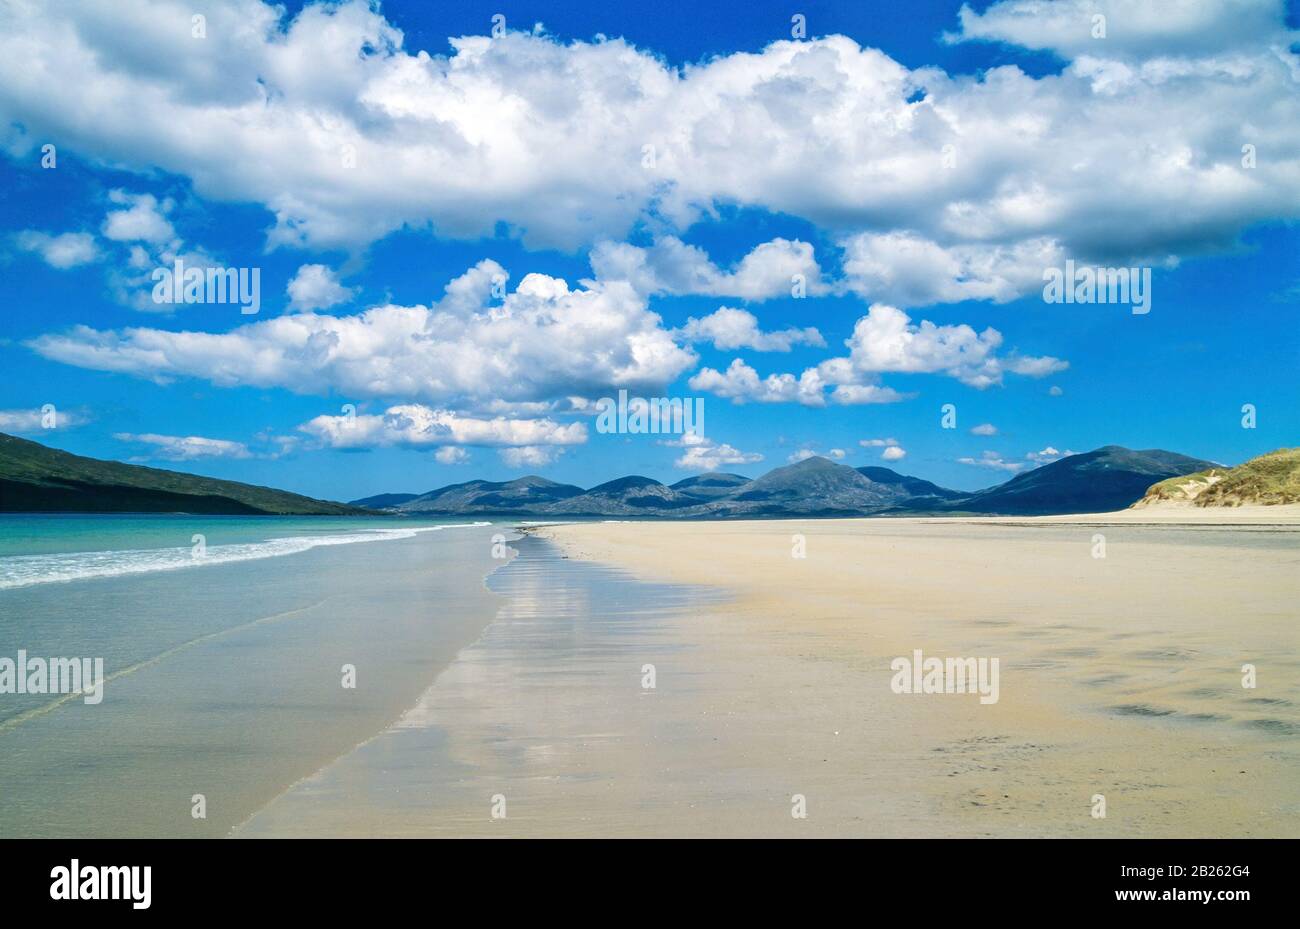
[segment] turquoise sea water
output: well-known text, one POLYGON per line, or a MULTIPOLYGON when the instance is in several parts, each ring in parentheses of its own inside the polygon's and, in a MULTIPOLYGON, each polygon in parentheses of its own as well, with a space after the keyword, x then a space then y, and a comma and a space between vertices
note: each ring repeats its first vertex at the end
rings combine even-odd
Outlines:
POLYGON ((503 561, 493 558, 493 535, 513 535, 503 525, 427 520, 254 517, 0 515, 0 659, 28 656, 104 659, 104 698, 97 706, 56 694, 0 693, 0 836, 222 835, 267 800, 394 721, 494 616, 500 602, 483 581, 503 561), (344 687, 345 665, 354 668, 356 687, 344 687), (193 817, 201 794, 206 816, 193 817))

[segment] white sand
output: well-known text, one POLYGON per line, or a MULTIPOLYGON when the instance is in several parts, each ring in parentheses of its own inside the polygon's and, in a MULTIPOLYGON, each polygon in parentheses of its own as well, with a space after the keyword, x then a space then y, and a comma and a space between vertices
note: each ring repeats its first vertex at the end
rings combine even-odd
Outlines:
MULTIPOLYGON (((1024 519, 874 520, 576 524, 540 530, 578 557, 609 561, 644 577, 725 586, 737 599, 673 630, 690 646, 689 673, 706 677, 694 714, 727 713, 724 755, 704 737, 661 748, 667 756, 699 754, 703 777, 730 771, 757 784, 781 781, 809 797, 809 820, 776 824, 764 807, 761 832, 882 835, 1300 836, 1300 623, 1300 507, 1222 510, 1163 508, 1096 516, 1024 519), (1001 664, 1001 700, 990 707, 967 695, 899 695, 890 691, 890 660, 916 649, 938 656, 998 656, 1001 664), (1243 689, 1241 667, 1257 666, 1257 688, 1243 689), (1096 794, 1106 796, 1106 819, 1090 815, 1096 794), (791 557, 798 535, 805 537, 806 559, 791 557), (1094 558, 1098 535, 1105 536, 1106 558, 1094 558)), ((710 824, 725 832, 737 825, 724 817, 710 824)))

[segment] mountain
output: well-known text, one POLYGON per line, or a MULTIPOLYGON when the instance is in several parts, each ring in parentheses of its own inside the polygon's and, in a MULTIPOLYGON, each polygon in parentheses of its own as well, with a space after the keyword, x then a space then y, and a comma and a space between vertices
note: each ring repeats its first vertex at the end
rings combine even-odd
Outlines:
POLYGON ((179 512, 200 514, 363 515, 371 511, 259 486, 79 456, 9 435, 0 434, 0 512, 179 512))
POLYGON ((1244 505, 1275 505, 1300 503, 1300 448, 1278 449, 1232 468, 1215 467, 1182 476, 1164 480, 1150 487, 1143 498, 1133 504, 1134 508, 1162 505, 1192 505, 1200 507, 1232 507, 1244 505))
POLYGON ((441 488, 419 496, 386 503, 385 497, 401 498, 406 495, 379 495, 359 502, 394 512, 452 516, 481 515, 552 517, 723 518, 790 516, 851 516, 897 508, 916 500, 947 500, 962 496, 956 492, 884 469, 864 469, 878 472, 879 481, 848 467, 817 456, 773 471, 755 480, 724 472, 712 472, 683 479, 669 486, 648 477, 634 475, 616 479, 586 490, 532 476, 505 483, 474 481, 441 488))
POLYGON ((390 493, 382 494, 350 501, 348 505, 378 510, 394 507, 414 499, 420 495, 412 493, 390 493))
MULTIPOLYGON (((704 519, 893 515, 994 514, 1019 515, 1099 512, 1121 509, 1138 500, 1153 482, 1201 470, 1211 463, 1162 450, 1133 451, 1114 445, 1072 456, 1014 477, 1001 485, 974 493, 956 491, 882 467, 853 468, 818 456, 775 469, 753 480, 734 474, 714 472, 689 477, 670 485, 636 474, 585 489, 532 476, 502 483, 475 481, 445 487, 389 506, 391 512, 452 516, 598 517, 704 519)), ((366 500, 383 501, 383 495, 366 500)))
POLYGON ((671 489, 682 495, 700 502, 708 501, 729 495, 741 485, 749 483, 751 479, 743 476, 724 472, 710 472, 687 478, 670 485, 671 489))
POLYGON ((656 480, 634 475, 601 484, 583 493, 551 505, 547 510, 550 515, 621 516, 658 515, 680 510, 698 503, 695 499, 681 494, 656 480))
POLYGON ((1157 449, 1136 451, 1117 446, 1106 446, 1090 452, 1069 456, 1014 477, 1002 484, 948 503, 942 509, 970 513, 1017 515, 1041 515, 1104 512, 1124 509, 1142 497, 1153 483, 1189 474, 1213 466, 1211 462, 1157 449))
POLYGON ((776 469, 742 486, 726 498, 714 502, 715 507, 722 508, 720 515, 734 516, 819 515, 856 515, 897 505, 908 497, 907 493, 896 486, 875 482, 854 469, 819 456, 814 456, 793 464, 776 469))
POLYGON ((875 483, 895 486, 912 498, 933 497, 940 500, 951 500, 966 497, 966 493, 948 489, 919 478, 902 475, 885 467, 870 466, 854 469, 875 483))
POLYGON ((398 512, 430 514, 481 514, 526 515, 548 505, 583 493, 583 489, 573 485, 561 484, 539 476, 532 475, 506 482, 492 482, 477 480, 448 486, 417 496, 391 508, 398 512))

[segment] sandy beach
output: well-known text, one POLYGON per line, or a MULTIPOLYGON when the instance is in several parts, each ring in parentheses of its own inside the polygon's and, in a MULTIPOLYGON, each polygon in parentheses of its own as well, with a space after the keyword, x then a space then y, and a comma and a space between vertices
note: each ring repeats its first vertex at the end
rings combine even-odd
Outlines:
POLYGON ((1293 507, 1229 511, 1168 508, 1071 518, 565 525, 542 530, 572 556, 616 564, 640 577, 721 586, 734 598, 675 628, 691 644, 690 673, 712 677, 698 720, 722 718, 727 750, 716 766, 767 784, 781 781, 808 798, 808 820, 765 816, 751 831, 787 834, 1086 836, 1300 836, 1300 779, 1295 776, 1300 734, 1300 662, 1295 607, 1300 598, 1300 512, 1293 507), (973 694, 894 694, 889 661, 919 648, 928 656, 999 656, 1002 669, 999 702, 983 706, 973 694), (1257 667, 1256 688, 1242 688, 1242 665, 1257 667), (1095 794, 1106 797, 1106 818, 1094 818, 1095 794), (1105 535, 1105 558, 1095 557, 1097 535, 1105 535), (801 535, 807 557, 791 557, 801 535))
MULTIPOLYGON (((575 525, 545 530, 573 556, 610 561, 642 576, 724 586, 737 597, 694 626, 696 640, 710 643, 715 656, 733 655, 753 684, 731 729, 772 749, 771 768, 793 754, 790 783, 826 791, 823 814, 877 806, 892 813, 862 817, 863 833, 901 835, 1300 835, 1300 779, 1295 776, 1300 733, 1300 661, 1294 604, 1300 601, 1300 513, 1293 507, 1208 512, 1185 508, 1028 520, 864 520, 733 524, 575 525), (981 706, 973 695, 893 695, 888 660, 918 648, 932 655, 1000 655, 1004 672, 997 706, 981 706), (1106 795, 1107 819, 1092 819, 1090 801, 1095 794, 1106 795), (1241 686, 1245 662, 1258 667, 1256 690, 1241 686), (1105 559, 1093 557, 1096 526, 1107 536, 1105 559), (806 558, 791 557, 795 534, 806 538, 806 558)), ((810 818, 810 832, 845 833, 844 823, 810 818)))
POLYGON ((522 556, 493 577, 508 605, 476 644, 464 650, 398 725, 287 792, 235 831, 237 835, 1243 837, 1300 835, 1300 660, 1294 608, 1300 597, 1300 515, 1274 507, 1263 513, 1180 512, 1017 520, 901 519, 743 522, 580 523, 532 528, 522 556), (975 693, 895 693, 891 662, 920 648, 926 656, 997 657, 1001 670, 997 703, 983 703, 975 693), (1256 666, 1256 687, 1243 688, 1244 664, 1256 666), (509 803, 508 816, 491 816, 493 797, 509 803), (645 665, 654 665, 655 687, 644 687, 645 665))

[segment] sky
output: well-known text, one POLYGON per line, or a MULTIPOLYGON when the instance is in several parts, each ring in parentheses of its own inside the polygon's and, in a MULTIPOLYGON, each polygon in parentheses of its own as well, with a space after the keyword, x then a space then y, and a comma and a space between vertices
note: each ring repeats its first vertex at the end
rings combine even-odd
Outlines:
POLYGON ((633 473, 669 482, 712 469, 754 476, 815 453, 856 466, 882 465, 962 490, 988 486, 1065 455, 1109 444, 1167 449, 1230 465, 1300 440, 1300 13, 1283 0, 1004 0, 992 3, 318 3, 14 2, 0 8, 0 369, 0 430, 74 452, 347 499, 533 473, 585 486, 633 473), (602 432, 598 404, 619 393, 704 403, 702 435, 655 435, 602 432), (1099 266, 1148 284, 1123 302, 1049 300, 1050 274, 1099 266), (165 284, 180 267, 258 280, 258 303, 165 284))

